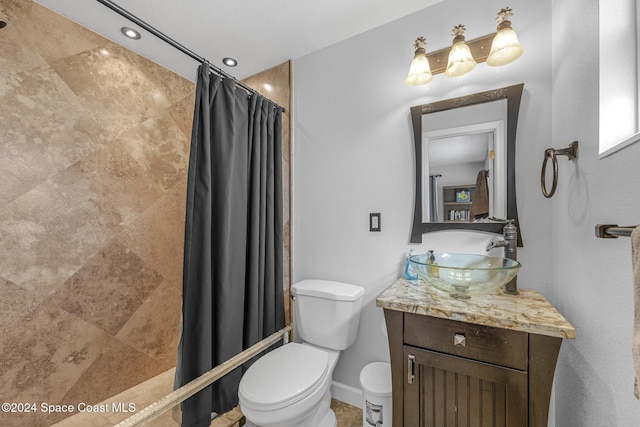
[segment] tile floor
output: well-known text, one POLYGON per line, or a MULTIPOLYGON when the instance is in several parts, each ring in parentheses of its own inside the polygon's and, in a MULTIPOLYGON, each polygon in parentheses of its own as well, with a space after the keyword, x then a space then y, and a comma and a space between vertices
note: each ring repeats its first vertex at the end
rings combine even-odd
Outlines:
MULTIPOLYGON (((161 374, 104 401, 109 406, 113 403, 134 403, 137 410, 144 408, 172 391, 174 368, 161 374)), ((132 414, 115 412, 106 413, 79 413, 53 425, 57 427, 83 427, 89 425, 95 427, 112 426, 125 419, 132 414)), ((336 415, 338 427, 362 427, 362 413, 361 409, 333 399, 331 406, 336 415)), ((244 423, 244 419, 238 407, 213 421, 210 427, 241 427, 244 423)), ((177 411, 168 411, 146 424, 146 426, 159 427, 176 427, 180 425, 175 419, 179 419, 179 415, 173 413, 177 411)))

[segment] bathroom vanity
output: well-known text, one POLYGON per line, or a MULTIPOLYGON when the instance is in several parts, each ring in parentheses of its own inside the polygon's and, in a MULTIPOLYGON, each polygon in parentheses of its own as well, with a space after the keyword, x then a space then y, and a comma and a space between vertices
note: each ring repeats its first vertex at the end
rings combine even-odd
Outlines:
POLYGON ((501 290, 491 294, 476 296, 466 299, 456 299, 419 281, 399 279, 377 298, 376 303, 383 308, 387 327, 392 370, 393 426, 460 426, 487 425, 511 427, 542 427, 547 425, 549 403, 555 367, 562 340, 575 338, 575 328, 537 291, 520 289, 520 296, 507 295, 501 290))

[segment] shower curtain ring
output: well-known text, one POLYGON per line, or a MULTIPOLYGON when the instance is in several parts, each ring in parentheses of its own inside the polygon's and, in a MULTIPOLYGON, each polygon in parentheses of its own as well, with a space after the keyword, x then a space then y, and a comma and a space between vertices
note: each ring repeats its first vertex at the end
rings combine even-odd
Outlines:
POLYGON ((544 197, 551 198, 554 194, 557 188, 558 178, 558 168, 557 155, 566 155, 570 161, 577 157, 578 141, 574 141, 566 148, 557 150, 553 148, 545 149, 541 175, 541 189, 544 197), (546 173, 547 163, 550 158, 553 166, 553 178, 551 190, 548 193, 546 186, 546 173))

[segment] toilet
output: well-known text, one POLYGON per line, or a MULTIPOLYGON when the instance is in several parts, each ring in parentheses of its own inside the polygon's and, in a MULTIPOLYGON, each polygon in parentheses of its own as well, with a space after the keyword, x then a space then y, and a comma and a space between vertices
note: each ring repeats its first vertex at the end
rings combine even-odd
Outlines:
POLYGON ((245 373, 240 381, 238 394, 241 411, 247 420, 245 426, 276 427, 336 427, 336 416, 330 408, 331 395, 330 390, 332 375, 341 351, 349 347, 356 339, 364 289, 357 285, 321 280, 303 280, 292 286, 291 291, 295 299, 294 310, 298 335, 304 342, 286 344, 259 358, 245 373))

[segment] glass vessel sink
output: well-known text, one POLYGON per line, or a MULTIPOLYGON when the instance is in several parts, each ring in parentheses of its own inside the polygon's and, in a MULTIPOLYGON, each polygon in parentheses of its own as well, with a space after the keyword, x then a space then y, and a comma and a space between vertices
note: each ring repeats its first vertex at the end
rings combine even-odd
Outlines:
POLYGON ((520 262, 507 258, 469 254, 431 253, 414 255, 409 258, 411 265, 423 282, 447 293, 451 296, 457 298, 469 298, 470 296, 490 293, 505 285, 516 276, 521 266, 520 262))

